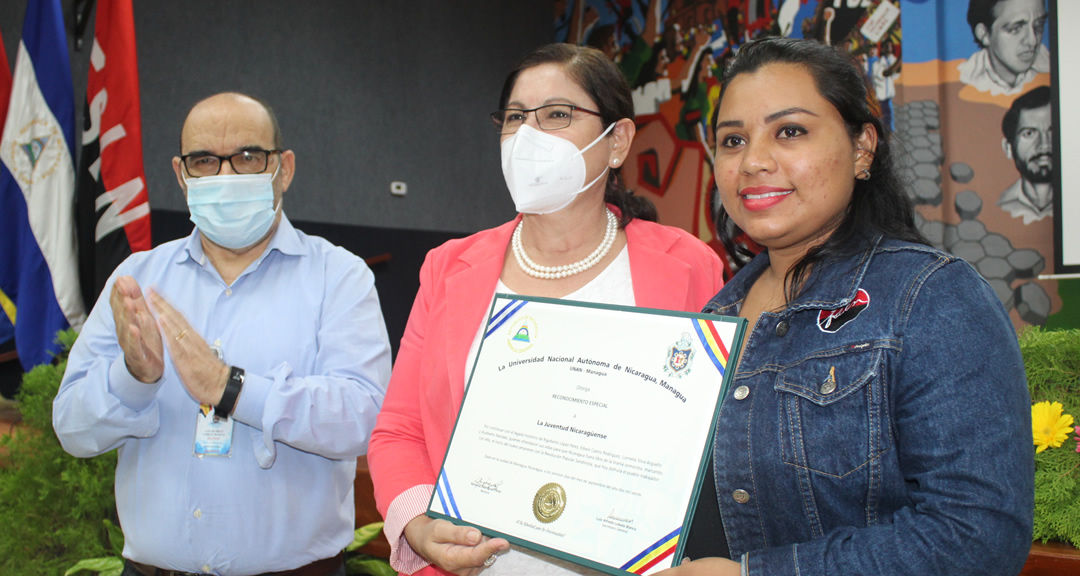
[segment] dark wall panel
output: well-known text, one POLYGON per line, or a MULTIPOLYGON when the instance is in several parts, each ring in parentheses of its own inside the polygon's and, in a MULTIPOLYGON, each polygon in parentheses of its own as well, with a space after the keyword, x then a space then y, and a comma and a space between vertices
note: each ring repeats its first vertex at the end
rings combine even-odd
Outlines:
MULTIPOLYGON (((486 115, 495 108, 502 81, 509 68, 532 48, 552 40, 552 2, 411 0, 390 2, 367 0, 306 1, 284 0, 239 1, 191 0, 178 2, 134 1, 142 103, 145 166, 151 207, 182 212, 187 209, 170 167, 185 113, 198 99, 226 89, 247 92, 267 100, 277 111, 287 146, 297 153, 297 176, 286 198, 286 210, 293 220, 408 229, 468 232, 496 225, 513 217, 513 208, 500 173, 498 144, 486 115), (409 190, 405 198, 390 195, 391 181, 406 181, 409 190)), ((0 30, 12 62, 19 42, 25 1, 0 1, 0 30)), ((87 47, 71 56, 78 113, 81 118, 93 25, 85 35, 87 47)), ((62 0, 70 31, 73 0, 62 0)))

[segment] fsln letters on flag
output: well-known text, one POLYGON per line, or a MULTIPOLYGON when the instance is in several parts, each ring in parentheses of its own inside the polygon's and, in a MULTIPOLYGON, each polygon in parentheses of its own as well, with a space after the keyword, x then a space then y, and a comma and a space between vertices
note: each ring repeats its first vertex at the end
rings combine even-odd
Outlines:
POLYGON ((96 11, 95 34, 91 50, 82 139, 82 154, 78 182, 80 241, 80 268, 86 301, 89 305, 95 300, 114 268, 132 253, 151 248, 150 210, 143 166, 139 87, 133 14, 131 0, 117 0, 98 4, 96 11))

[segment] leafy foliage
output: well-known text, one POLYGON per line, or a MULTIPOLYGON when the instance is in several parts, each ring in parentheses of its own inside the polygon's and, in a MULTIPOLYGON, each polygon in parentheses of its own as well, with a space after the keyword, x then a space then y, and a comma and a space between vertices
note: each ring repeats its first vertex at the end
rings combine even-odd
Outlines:
POLYGON ((383 529, 384 523, 380 522, 366 525, 356 529, 354 533, 354 541, 345 548, 345 552, 353 552, 376 539, 383 529))
POLYGON ((104 557, 100 558, 81 560, 64 573, 64 576, 71 576, 83 571, 97 572, 100 576, 121 576, 123 570, 124 562, 122 558, 118 557, 104 557))
POLYGON ((350 576, 359 576, 363 575, 372 576, 397 576, 398 573, 390 567, 389 562, 384 559, 364 554, 360 554, 346 558, 346 573, 350 576))
MULTIPOLYGON (((1035 455, 1035 516, 1034 539, 1044 541, 1053 540, 1064 541, 1080 548, 1080 456, 1074 434, 1070 434, 1069 439, 1059 448, 1052 448, 1035 455)), ((1061 402, 1065 413, 1074 415, 1080 423, 1080 330, 1047 331, 1037 328, 1029 328, 1020 335, 1020 345, 1024 358, 1027 377, 1033 403, 1042 401, 1061 402)))
POLYGON ((121 528, 106 519, 102 522, 106 529, 112 550, 112 555, 103 557, 80 560, 66 571, 63 576, 81 575, 83 571, 95 572, 101 576, 121 576, 124 565, 122 554, 124 539, 121 528))
POLYGON ((366 554, 357 552, 357 550, 377 538, 382 531, 383 523, 379 522, 366 525, 356 529, 354 535, 354 541, 346 547, 346 573, 350 576, 396 576, 397 572, 391 568, 387 560, 366 554))
POLYGON ((108 529, 102 519, 116 520, 113 486, 116 461, 116 452, 92 459, 78 459, 64 452, 52 429, 52 405, 66 365, 66 356, 77 335, 69 330, 57 335, 64 347, 57 364, 38 366, 25 375, 17 400, 23 423, 0 439, 0 527, 0 574, 15 574, 28 576, 61 574, 80 559, 106 556, 110 551, 108 529))

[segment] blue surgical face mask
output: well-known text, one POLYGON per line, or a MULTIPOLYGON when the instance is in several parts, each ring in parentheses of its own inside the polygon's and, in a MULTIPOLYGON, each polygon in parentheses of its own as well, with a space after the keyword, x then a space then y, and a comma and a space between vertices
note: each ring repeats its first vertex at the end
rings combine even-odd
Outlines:
POLYGON ((265 236, 274 222, 280 206, 274 207, 273 181, 280 167, 272 174, 220 175, 188 179, 183 176, 187 189, 187 201, 192 221, 200 231, 216 244, 225 248, 237 250, 254 245, 265 236))

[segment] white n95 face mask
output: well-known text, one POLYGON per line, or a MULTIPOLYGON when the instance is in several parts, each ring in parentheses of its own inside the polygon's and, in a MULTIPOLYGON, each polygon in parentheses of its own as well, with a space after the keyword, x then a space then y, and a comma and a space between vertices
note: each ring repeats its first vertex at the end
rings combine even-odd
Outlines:
POLYGON ((236 250, 248 247, 262 239, 274 222, 279 206, 274 208, 273 180, 278 172, 277 168, 273 174, 221 175, 184 179, 187 189, 187 202, 192 220, 200 232, 216 244, 225 248, 236 250))
POLYGON ((585 185, 586 167, 583 154, 608 134, 616 124, 612 123, 600 136, 580 151, 572 142, 526 125, 520 126, 516 133, 501 143, 502 167, 505 179, 518 213, 545 214, 558 211, 568 206, 578 194, 588 189, 607 174, 608 167, 591 182, 585 185))

